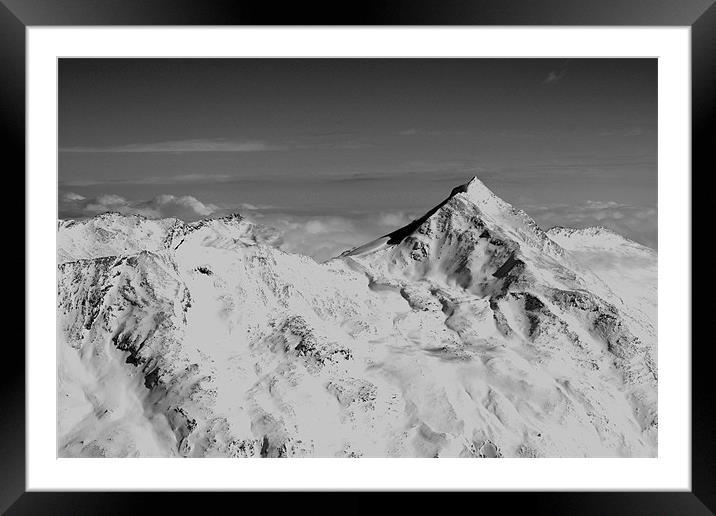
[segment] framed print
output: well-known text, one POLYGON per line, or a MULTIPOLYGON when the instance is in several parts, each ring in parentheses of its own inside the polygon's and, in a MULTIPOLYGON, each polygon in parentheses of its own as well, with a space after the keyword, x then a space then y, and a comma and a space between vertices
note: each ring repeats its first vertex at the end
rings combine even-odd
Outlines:
POLYGON ((716 506, 707 346, 692 343, 692 178, 709 156, 716 10, 707 0, 682 3, 621 1, 607 9, 584 2, 364 4, 354 18, 312 8, 274 12, 251 4, 3 1, 3 115, 7 146, 25 180, 25 349, 8 346, 2 449, 2 509, 11 514, 42 512, 128 512, 144 508, 144 499, 187 510, 217 490, 229 498, 259 491, 342 491, 359 511, 358 491, 461 491, 467 503, 526 506, 539 513, 709 513, 716 506), (203 492, 190 501, 181 491, 203 492))

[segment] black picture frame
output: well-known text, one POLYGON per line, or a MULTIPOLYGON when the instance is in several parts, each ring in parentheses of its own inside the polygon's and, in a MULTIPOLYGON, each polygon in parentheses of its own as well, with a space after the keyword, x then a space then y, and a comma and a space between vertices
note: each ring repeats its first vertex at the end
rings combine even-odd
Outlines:
MULTIPOLYGON (((454 0, 428 1, 422 0, 335 2, 330 6, 301 2, 279 7, 270 2, 213 0, 0 0, 0 128, 5 157, 12 163, 5 173, 25 178, 25 28, 33 26, 100 25, 456 25, 689 26, 691 30, 692 116, 692 179, 713 170, 713 138, 716 83, 716 7, 713 0, 490 0, 476 1, 454 0)), ((212 506, 219 502, 246 508, 252 501, 271 506, 281 497, 265 493, 208 493, 192 496, 187 493, 129 493, 25 492, 25 354, 17 339, 7 338, 3 350, 4 373, 0 377, 2 408, 0 416, 0 511, 10 514, 119 514, 148 512, 154 504, 160 504, 163 511, 191 512, 200 506, 204 513, 210 496, 212 506)), ((692 345, 692 491, 684 492, 463 493, 451 495, 451 503, 467 503, 480 511, 495 505, 504 513, 523 506, 535 514, 712 514, 716 509, 716 440, 711 422, 715 420, 709 340, 692 345)), ((319 496, 293 495, 291 503, 333 513, 349 511, 363 514, 376 508, 371 495, 323 493, 319 496)), ((401 511, 426 509, 424 493, 412 493, 401 501, 401 511)), ((10 261, 25 262, 24 245, 14 246, 10 261)), ((707 193, 691 189, 696 195, 691 206, 699 206, 698 197, 707 193)), ((691 300, 696 314, 706 308, 691 300)), ((17 223, 17 242, 25 241, 17 223)), ((12 300, 19 306, 20 295, 13 295, 12 300)), ((25 268, 25 280, 33 272, 25 268)), ((14 197, 24 203, 24 194, 14 197)), ((24 180, 17 186, 24 192, 24 180)))

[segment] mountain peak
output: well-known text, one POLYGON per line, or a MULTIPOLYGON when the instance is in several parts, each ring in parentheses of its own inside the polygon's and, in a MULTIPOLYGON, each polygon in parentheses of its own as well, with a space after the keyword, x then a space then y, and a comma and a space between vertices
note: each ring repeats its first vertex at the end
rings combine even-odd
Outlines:
POLYGON ((460 193, 477 194, 484 192, 494 195, 484 184, 484 183, 477 178, 477 176, 473 176, 469 181, 463 184, 457 186, 451 191, 450 198, 460 193))
POLYGON ((533 219, 496 195, 477 177, 473 176, 469 181, 453 188, 449 196, 422 216, 414 220, 405 226, 365 244, 344 252, 341 256, 359 256, 392 246, 397 246, 411 236, 410 246, 418 245, 413 240, 421 240, 425 244, 432 239, 451 241, 455 239, 467 241, 473 237, 464 238, 465 233, 470 233, 477 241, 485 235, 500 235, 494 240, 511 253, 518 248, 533 248, 534 252, 547 254, 553 257, 560 257, 564 251, 549 238, 533 219))
POLYGON ((454 188, 450 196, 451 198, 461 193, 465 194, 468 199, 479 206, 485 207, 494 204, 504 207, 507 203, 503 201, 490 190, 477 176, 473 176, 471 180, 464 184, 454 188))
POLYGON ((414 234, 418 229, 435 215, 441 212, 445 217, 452 213, 464 212, 464 201, 469 205, 473 205, 479 209, 480 213, 487 213, 498 218, 501 212, 513 208, 509 204, 499 198, 481 181, 474 175, 469 181, 453 188, 450 195, 423 215, 406 225, 371 242, 344 252, 341 256, 354 256, 382 248, 383 244, 391 246, 399 244, 409 236, 414 234))
POLYGON ((414 231, 432 216, 439 211, 455 197, 461 194, 466 194, 472 202, 486 204, 484 200, 491 199, 498 199, 475 175, 473 178, 468 182, 453 188, 449 196, 418 219, 413 220, 411 223, 385 236, 389 238, 387 243, 393 245, 399 243, 414 231))

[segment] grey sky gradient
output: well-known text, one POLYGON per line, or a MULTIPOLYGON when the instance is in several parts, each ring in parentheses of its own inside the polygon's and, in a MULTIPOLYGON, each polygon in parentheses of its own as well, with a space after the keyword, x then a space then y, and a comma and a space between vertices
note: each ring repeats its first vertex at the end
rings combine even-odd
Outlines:
POLYGON ((294 232, 332 240, 324 255, 345 244, 357 244, 393 223, 420 214, 444 198, 454 186, 477 174, 499 196, 530 213, 542 226, 603 224, 649 246, 656 247, 657 153, 657 60, 651 59, 83 59, 59 60, 59 217, 87 217, 107 207, 129 209, 161 198, 182 208, 171 212, 189 219, 234 210, 294 232), (193 210, 194 201, 179 201, 191 197, 205 207, 193 210))

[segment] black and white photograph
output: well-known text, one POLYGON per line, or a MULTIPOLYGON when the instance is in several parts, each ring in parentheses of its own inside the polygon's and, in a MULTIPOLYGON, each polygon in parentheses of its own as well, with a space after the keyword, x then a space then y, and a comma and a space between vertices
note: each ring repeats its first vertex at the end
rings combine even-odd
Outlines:
POLYGON ((57 457, 403 458, 658 458, 657 195, 658 59, 643 58, 58 58, 57 303, 57 457))

